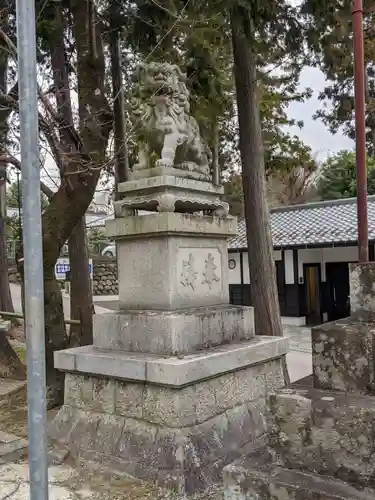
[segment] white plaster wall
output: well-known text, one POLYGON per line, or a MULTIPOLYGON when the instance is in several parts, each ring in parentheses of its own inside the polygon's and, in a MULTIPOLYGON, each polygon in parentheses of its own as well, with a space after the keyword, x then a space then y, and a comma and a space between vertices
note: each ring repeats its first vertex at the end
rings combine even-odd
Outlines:
POLYGON ((298 267, 299 279, 303 277, 303 264, 321 263, 322 281, 326 281, 326 271, 325 264, 328 262, 356 262, 358 258, 358 246, 349 246, 347 247, 334 247, 315 249, 302 249, 298 250, 298 267))
POLYGON ((250 283, 249 272, 248 258, 248 254, 249 253, 245 252, 243 254, 243 266, 244 280, 244 284, 248 284, 250 283))
POLYGON ((349 246, 347 247, 325 248, 322 249, 324 262, 356 262, 358 259, 358 246, 349 246))
POLYGON ((282 251, 280 250, 274 250, 274 260, 277 261, 281 260, 282 258, 282 251))
POLYGON ((238 252, 234 253, 229 253, 228 256, 228 261, 233 259, 236 263, 236 265, 234 269, 228 269, 228 280, 229 284, 241 284, 240 260, 240 254, 241 253, 238 252))
MULTIPOLYGON (((233 271, 229 269, 229 284, 241 284, 240 261, 240 253, 239 252, 235 253, 228 253, 228 259, 231 260, 231 259, 236 261, 236 267, 233 271)), ((249 273, 248 258, 248 254, 245 250, 243 253, 243 264, 244 284, 250 284, 249 273)), ((279 250, 274 251, 274 260, 281 260, 282 256, 280 249, 279 250)))
POLYGON ((294 276, 293 255, 293 250, 286 250, 284 253, 285 278, 285 283, 288 284, 293 284, 294 282, 294 276))
MULTIPOLYGON (((328 262, 356 262, 358 258, 358 250, 357 246, 350 246, 346 247, 321 248, 313 249, 298 249, 298 279, 303 278, 303 264, 321 263, 322 281, 326 281, 326 273, 325 264, 328 262)), ((240 252, 228 254, 228 259, 235 260, 236 266, 234 270, 229 269, 229 284, 241 284, 240 261, 240 252)), ((287 250, 284 252, 285 258, 285 280, 286 284, 294 284, 294 278, 293 255, 293 250, 287 250)), ((246 251, 243 254, 244 284, 250 284, 249 278, 248 255, 246 251)), ((274 256, 275 261, 282 259, 282 252, 276 249, 274 256)))

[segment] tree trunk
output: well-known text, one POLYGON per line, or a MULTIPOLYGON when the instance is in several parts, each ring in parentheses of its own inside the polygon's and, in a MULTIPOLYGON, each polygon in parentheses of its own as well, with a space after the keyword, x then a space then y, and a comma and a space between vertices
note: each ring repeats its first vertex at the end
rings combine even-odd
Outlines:
MULTIPOLYGON (((240 139, 240 146, 247 232, 251 296, 253 305, 255 309, 255 327, 257 334, 283 336, 279 305, 273 251, 266 192, 264 154, 259 106, 257 95, 257 85, 256 62, 251 50, 250 22, 246 10, 238 6, 231 9, 232 38, 234 61, 234 71, 237 99, 240 139)), ((284 361, 285 383, 289 381, 284 361)))
POLYGON ((25 380, 26 376, 26 366, 21 362, 19 357, 13 349, 4 331, 0 329, 0 378, 11 378, 17 380, 25 380))
MULTIPOLYGON (((7 247, 5 227, 5 223, 7 215, 6 208, 6 187, 7 165, 5 161, 1 161, 0 164, 0 310, 10 312, 14 312, 10 289, 8 270, 7 247)), ((0 91, 5 94, 7 90, 8 62, 8 54, 7 47, 0 47, 0 91)), ((0 112, 0 155, 5 155, 8 136, 8 120, 9 114, 7 110, 4 112, 0 112)), ((0 0, 0 24, 3 31, 8 32, 8 2, 5 0, 0 0)))
POLYGON ((213 133, 213 137, 212 160, 212 180, 213 184, 219 186, 221 179, 220 171, 219 156, 219 127, 217 121, 214 125, 213 133))
POLYGON ((54 352, 68 347, 68 340, 64 320, 62 292, 60 284, 56 279, 53 273, 45 273, 44 278, 44 295, 45 307, 44 311, 45 319, 45 337, 46 359, 47 402, 47 407, 51 408, 63 403, 64 389, 64 373, 54 368, 54 352))
MULTIPOLYGON (((6 161, 1 161, 0 164, 0 310, 10 312, 14 312, 10 289, 8 270, 7 250, 5 226, 6 216, 6 180, 7 166, 6 161)), ((3 329, 0 333, 0 376, 24 380, 26 376, 26 369, 13 349, 3 329)), ((0 89, 2 93, 6 93, 7 89, 8 63, 8 52, 7 47, 0 46, 0 89)), ((4 154, 6 150, 8 131, 8 123, 9 113, 6 109, 0 112, 0 155, 4 154)), ((2 29, 7 33, 8 29, 8 6, 6 1, 0 0, 0 24, 2 29)))
MULTIPOLYGON (((68 240, 70 267, 70 318, 82 321, 81 327, 70 326, 69 347, 92 344, 92 322, 93 306, 90 275, 89 275, 85 220, 83 215, 74 229, 68 240)), ((70 139, 70 135, 65 125, 74 128, 68 70, 66 65, 67 57, 64 44, 64 32, 65 28, 61 4, 55 4, 56 19, 58 23, 55 30, 55 37, 50 39, 51 66, 52 65, 58 110, 64 118, 64 124, 58 129, 64 155, 75 153, 75 148, 70 139)), ((64 177, 65 163, 59 163, 59 158, 55 158, 60 170, 61 176, 64 177)))
MULTIPOLYGON (((14 312, 9 281, 7 251, 6 230, 5 226, 6 214, 6 182, 5 178, 0 178, 0 311, 14 312)), ((4 167, 4 173, 6 176, 6 171, 4 167)))
POLYGON ((94 308, 93 303, 91 279, 89 271, 89 261, 85 220, 83 216, 76 226, 69 239, 69 252, 71 281, 70 298, 70 318, 76 320, 80 320, 81 327, 73 326, 70 327, 70 334, 69 347, 75 347, 93 344, 93 316, 94 308))

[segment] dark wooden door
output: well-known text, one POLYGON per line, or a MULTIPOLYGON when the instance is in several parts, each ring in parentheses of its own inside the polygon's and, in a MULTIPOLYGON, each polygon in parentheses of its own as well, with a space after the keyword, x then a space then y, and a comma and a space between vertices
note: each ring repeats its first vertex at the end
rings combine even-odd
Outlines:
POLYGON ((350 315, 349 292, 349 263, 345 262, 338 263, 326 263, 326 278, 328 290, 328 299, 329 303, 327 308, 328 316, 328 320, 332 321, 346 317, 350 315))
POLYGON ((304 264, 304 278, 306 294, 306 321, 308 325, 316 325, 321 323, 322 321, 320 298, 320 285, 321 281, 320 264, 304 264))

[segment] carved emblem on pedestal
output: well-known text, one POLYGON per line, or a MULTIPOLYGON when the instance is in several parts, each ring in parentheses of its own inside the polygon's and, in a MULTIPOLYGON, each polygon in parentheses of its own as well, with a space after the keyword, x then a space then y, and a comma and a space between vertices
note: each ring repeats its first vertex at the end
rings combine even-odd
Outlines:
POLYGON ((205 269, 203 274, 205 279, 201 282, 203 283, 207 283, 210 289, 212 288, 212 284, 215 282, 219 282, 221 278, 217 275, 215 271, 216 271, 217 267, 214 262, 214 256, 210 253, 209 252, 207 260, 205 260, 205 269))
POLYGON ((187 261, 183 261, 183 269, 181 275, 181 279, 180 281, 183 286, 188 287, 186 286, 191 286, 192 289, 195 290, 195 282, 197 278, 198 273, 194 269, 194 258, 192 253, 189 254, 189 258, 187 261))

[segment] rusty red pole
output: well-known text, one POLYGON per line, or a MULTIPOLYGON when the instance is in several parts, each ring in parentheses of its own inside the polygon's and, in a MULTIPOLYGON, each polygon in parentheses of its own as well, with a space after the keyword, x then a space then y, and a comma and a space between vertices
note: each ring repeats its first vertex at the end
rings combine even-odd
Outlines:
POLYGON ((355 92, 355 114, 356 148, 357 197, 358 236, 359 256, 359 262, 368 262, 369 258, 368 241, 368 218, 367 195, 366 145, 365 104, 365 76, 364 53, 363 16, 363 0, 353 0, 352 7, 353 30, 354 52, 354 70, 355 92))

